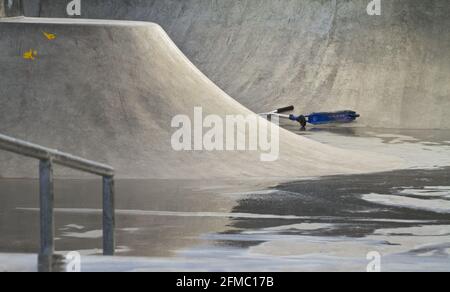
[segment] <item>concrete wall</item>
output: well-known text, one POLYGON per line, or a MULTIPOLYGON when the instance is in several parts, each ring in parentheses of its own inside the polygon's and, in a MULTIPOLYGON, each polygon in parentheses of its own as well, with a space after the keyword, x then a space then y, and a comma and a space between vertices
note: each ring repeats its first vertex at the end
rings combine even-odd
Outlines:
MULTIPOLYGON (((265 111, 277 106, 296 105, 299 111, 333 110, 350 108, 362 113, 360 124, 375 127, 450 129, 450 16, 450 0, 382 0, 382 16, 369 16, 365 11, 370 0, 220 0, 127 0, 83 0, 82 17, 154 21, 161 25, 190 59, 217 84, 237 100, 255 111, 265 111)), ((42 0, 42 16, 64 17, 66 1, 42 0)))
POLYGON ((21 16, 23 15, 22 6, 22 0, 0 0, 0 17, 8 17, 21 16))
MULTIPOLYGON (((28 17, 36 17, 40 16, 41 0, 22 0, 23 6, 24 15, 28 17)), ((60 1, 62 0, 58 0, 60 1)))

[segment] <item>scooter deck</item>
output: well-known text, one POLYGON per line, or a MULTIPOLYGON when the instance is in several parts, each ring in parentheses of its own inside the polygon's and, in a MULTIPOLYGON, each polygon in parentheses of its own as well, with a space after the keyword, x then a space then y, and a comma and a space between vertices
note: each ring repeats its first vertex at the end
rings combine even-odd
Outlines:
POLYGON ((306 116, 308 123, 315 125, 327 124, 334 123, 350 123, 356 120, 356 119, 361 116, 354 111, 341 111, 337 112, 325 112, 313 113, 307 116, 306 116))

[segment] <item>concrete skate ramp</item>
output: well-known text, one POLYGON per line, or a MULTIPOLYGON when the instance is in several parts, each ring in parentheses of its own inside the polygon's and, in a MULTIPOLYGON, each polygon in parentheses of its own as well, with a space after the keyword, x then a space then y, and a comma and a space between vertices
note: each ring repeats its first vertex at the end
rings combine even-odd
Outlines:
MULTIPOLYGON (((278 106, 296 105, 299 112, 327 110, 354 109, 363 114, 359 124, 377 127, 450 129, 450 20, 450 2, 446 0, 396 0, 382 1, 382 16, 368 16, 365 10, 370 0, 279 0, 236 0, 224 1, 202 0, 155 0, 151 1, 129 0, 83 0, 82 16, 86 18, 106 18, 153 21, 161 25, 186 55, 209 77, 229 94, 246 106, 257 112, 265 111, 278 106)), ((40 9, 43 16, 65 16, 65 1, 43 0, 40 9)))
MULTIPOLYGON (((171 148, 171 136, 177 130, 171 127, 172 117, 183 114, 193 117, 194 106, 203 106, 204 116, 214 113, 223 117, 228 114, 238 114, 247 115, 251 113, 221 90, 200 72, 181 52, 157 24, 138 22, 53 19, 14 18, 0 20, 0 73, 0 132, 15 137, 116 166, 120 177, 160 178, 292 177, 373 171, 398 167, 398 161, 371 156, 364 153, 353 153, 323 145, 281 130, 280 160, 273 162, 260 162, 260 153, 255 151, 229 152, 220 151, 176 152, 171 148), (23 53, 36 51, 35 59, 24 59, 23 53), (44 33, 56 35, 54 40, 47 39, 44 33)), ((24 159, 0 152, 0 175, 8 177, 35 176, 37 169, 24 159)))

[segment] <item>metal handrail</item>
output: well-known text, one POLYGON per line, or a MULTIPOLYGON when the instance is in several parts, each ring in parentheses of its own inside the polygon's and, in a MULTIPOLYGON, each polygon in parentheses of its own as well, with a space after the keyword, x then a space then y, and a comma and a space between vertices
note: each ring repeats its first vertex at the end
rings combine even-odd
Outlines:
POLYGON ((46 160, 51 159, 54 163, 77 170, 82 171, 101 176, 114 176, 114 169, 110 166, 78 157, 53 149, 48 148, 35 144, 0 134, 0 148, 7 151, 41 160, 46 160))
POLYGON ((54 262, 55 253, 54 236, 54 191, 53 164, 57 164, 77 170, 101 176, 103 177, 103 255, 114 255, 115 251, 115 240, 114 236, 115 222, 114 191, 114 169, 110 166, 81 158, 62 152, 0 134, 0 149, 39 160, 40 212, 40 246, 38 266, 40 271, 52 271, 54 262))

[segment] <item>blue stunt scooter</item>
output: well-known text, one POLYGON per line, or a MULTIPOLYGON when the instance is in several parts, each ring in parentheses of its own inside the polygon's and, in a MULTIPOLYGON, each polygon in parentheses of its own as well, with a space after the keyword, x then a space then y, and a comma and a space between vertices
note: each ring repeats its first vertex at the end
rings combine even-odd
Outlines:
POLYGON ((347 110, 334 112, 321 112, 313 113, 306 115, 296 115, 292 114, 288 115, 284 114, 283 113, 295 110, 294 106, 287 106, 289 107, 280 108, 271 112, 259 114, 262 116, 266 116, 270 121, 272 116, 277 116, 280 118, 286 119, 300 123, 301 129, 305 130, 308 123, 314 125, 335 124, 339 124, 350 123, 355 121, 361 116, 356 112, 351 110, 347 110))

